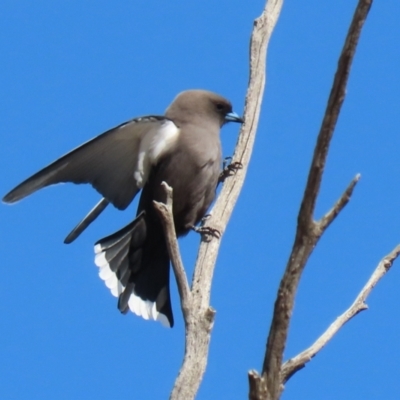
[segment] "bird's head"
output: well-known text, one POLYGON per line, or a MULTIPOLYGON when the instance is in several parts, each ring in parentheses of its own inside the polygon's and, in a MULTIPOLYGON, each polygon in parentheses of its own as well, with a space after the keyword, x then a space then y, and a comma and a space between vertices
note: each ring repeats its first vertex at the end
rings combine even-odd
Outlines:
POLYGON ((174 121, 181 122, 204 121, 216 123, 221 127, 223 125, 228 122, 236 122, 243 123, 243 119, 232 110, 232 105, 229 100, 215 93, 204 90, 186 90, 188 91, 181 92, 174 100, 168 108, 166 112, 166 116, 174 121))

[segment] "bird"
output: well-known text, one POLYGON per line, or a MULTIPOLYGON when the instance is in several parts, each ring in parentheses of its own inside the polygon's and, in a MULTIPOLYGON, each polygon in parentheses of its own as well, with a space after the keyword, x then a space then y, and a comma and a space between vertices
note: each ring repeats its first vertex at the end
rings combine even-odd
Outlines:
POLYGON ((233 111, 229 100, 211 91, 195 89, 180 92, 166 110, 165 115, 150 115, 132 119, 100 135, 76 148, 25 180, 4 196, 3 203, 14 203, 42 188, 59 183, 91 184, 103 197, 69 236, 72 242, 110 203, 119 210, 125 210, 140 190, 141 192, 135 219, 125 227, 95 243, 95 263, 99 268, 99 275, 114 296, 118 298, 117 307, 125 315, 129 310, 145 319, 158 321, 169 328, 174 326, 169 284, 170 260, 162 226, 152 201, 165 201, 161 183, 165 182, 173 188, 173 216, 177 237, 184 236, 197 226, 205 215, 215 197, 221 169, 222 157, 220 130, 226 122, 243 123, 243 119, 233 111))

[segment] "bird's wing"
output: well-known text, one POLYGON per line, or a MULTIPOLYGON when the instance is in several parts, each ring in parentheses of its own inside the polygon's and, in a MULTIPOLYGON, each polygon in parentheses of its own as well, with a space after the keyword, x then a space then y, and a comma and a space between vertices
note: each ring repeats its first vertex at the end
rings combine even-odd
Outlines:
POLYGON ((146 181, 150 168, 171 143, 170 138, 177 136, 178 129, 173 122, 164 117, 150 116, 132 120, 106 132, 78 147, 46 167, 23 182, 11 191, 3 198, 4 202, 13 203, 44 187, 61 182, 89 183, 112 204, 119 209, 125 209, 146 181))

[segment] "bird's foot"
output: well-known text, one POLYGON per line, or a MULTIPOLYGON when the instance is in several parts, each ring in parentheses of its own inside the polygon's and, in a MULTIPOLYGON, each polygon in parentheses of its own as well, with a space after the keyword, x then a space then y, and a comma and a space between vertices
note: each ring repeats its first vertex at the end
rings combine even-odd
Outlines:
POLYGON ((208 214, 202 219, 200 226, 192 226, 192 230, 193 230, 201 235, 203 240, 207 242, 209 242, 210 241, 212 237, 214 237, 218 239, 222 236, 219 230, 211 227, 209 226, 204 226, 205 220, 206 220, 212 215, 208 214))
POLYGON ((238 170, 243 168, 243 165, 240 161, 232 162, 232 157, 226 157, 223 162, 223 169, 220 174, 218 182, 222 184, 225 180, 225 179, 235 174, 238 170))

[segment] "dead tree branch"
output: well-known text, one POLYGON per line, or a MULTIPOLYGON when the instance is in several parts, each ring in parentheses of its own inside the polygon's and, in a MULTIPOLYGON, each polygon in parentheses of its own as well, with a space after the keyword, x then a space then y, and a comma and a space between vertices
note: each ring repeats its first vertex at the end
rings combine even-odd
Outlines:
MULTIPOLYGON (((212 216, 208 222, 212 227, 217 229, 222 235, 226 227, 244 182, 258 124, 266 77, 265 72, 267 48, 271 35, 279 16, 283 0, 269 0, 261 16, 255 20, 250 45, 250 76, 245 105, 244 116, 245 122, 242 127, 236 147, 232 162, 240 162, 243 168, 239 169, 235 175, 225 180, 224 185, 213 209, 212 216)), ((210 295, 213 273, 220 243, 220 239, 214 238, 208 242, 202 241, 200 247, 192 281, 190 310, 186 325, 185 353, 183 363, 172 391, 170 399, 193 399, 197 392, 207 364, 210 336, 213 324, 215 312, 210 306, 210 295)))
POLYGON ((357 174, 350 183, 342 195, 331 209, 322 217, 320 221, 317 222, 317 225, 320 231, 324 232, 330 224, 337 216, 350 200, 352 194, 354 189, 360 178, 360 174, 357 174))
MULTIPOLYGON (((257 392, 267 394, 257 399, 267 399, 274 400, 279 399, 283 387, 281 373, 283 354, 286 343, 292 311, 299 281, 307 261, 322 234, 348 201, 357 180, 357 176, 334 207, 321 221, 315 222, 313 217, 317 196, 319 191, 330 143, 345 95, 346 87, 351 66, 361 31, 371 6, 372 0, 359 0, 341 53, 325 113, 317 140, 305 190, 298 217, 298 224, 294 244, 282 279, 279 287, 265 353, 262 371, 262 379, 256 375, 255 371, 251 371, 251 381, 253 385, 266 385, 265 390, 258 389, 257 392)), ((256 392, 252 387, 252 393, 256 392)))
POLYGON ((366 300, 372 290, 376 285, 390 269, 392 267, 393 263, 400 254, 400 245, 397 245, 392 251, 381 260, 373 273, 351 306, 330 325, 326 331, 307 349, 283 364, 281 374, 281 379, 283 384, 289 380, 296 372, 305 367, 306 364, 324 347, 343 326, 346 323, 355 316, 362 311, 368 309, 366 302, 366 300))
POLYGON ((172 209, 172 198, 173 191, 171 187, 163 181, 162 184, 166 197, 166 204, 154 201, 154 206, 160 217, 164 230, 167 243, 167 246, 178 288, 183 316, 186 325, 190 307, 191 294, 186 274, 180 254, 179 245, 177 240, 172 209))

